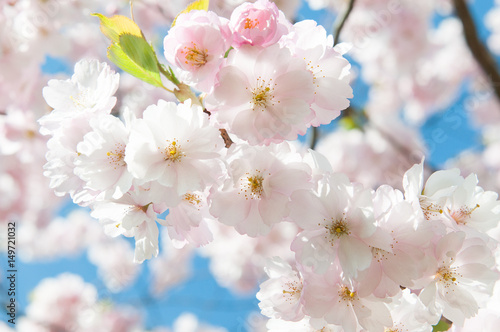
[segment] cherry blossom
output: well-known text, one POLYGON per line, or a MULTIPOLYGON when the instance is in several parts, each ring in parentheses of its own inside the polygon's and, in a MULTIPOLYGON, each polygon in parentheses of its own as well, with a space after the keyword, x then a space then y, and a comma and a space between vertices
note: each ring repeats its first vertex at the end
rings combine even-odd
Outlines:
POLYGON ((309 106, 313 98, 313 78, 311 72, 307 70, 305 60, 291 57, 290 51, 275 44, 264 49, 250 46, 245 46, 230 52, 226 65, 221 68, 213 93, 206 98, 207 109, 213 114, 216 120, 231 133, 253 145, 262 144, 278 143, 286 139, 291 140, 296 139, 298 134, 305 134, 306 123, 312 116, 309 106))
POLYGON ((390 308, 393 321, 393 326, 386 326, 386 331, 404 331, 427 332, 431 332, 433 329, 432 325, 435 325, 439 321, 440 315, 430 315, 416 294, 412 293, 409 289, 405 289, 397 295, 388 306, 390 308))
POLYGON ((90 245, 88 252, 89 261, 97 266, 99 275, 108 289, 113 292, 118 292, 131 285, 136 279, 140 271, 139 265, 134 262, 134 250, 128 242, 122 238, 108 239, 108 241, 101 241, 90 245))
POLYGON ((330 123, 335 118, 340 115, 340 111, 348 107, 350 103, 348 99, 353 97, 349 79, 349 74, 350 64, 342 55, 338 50, 333 48, 333 39, 331 35, 327 36, 326 30, 314 21, 306 20, 295 23, 290 33, 280 41, 291 49, 294 56, 306 60, 308 69, 313 75, 314 97, 311 108, 315 115, 310 125, 317 126, 330 123))
POLYGON ((288 31, 290 24, 276 5, 268 0, 258 0, 253 3, 245 2, 233 10, 230 20, 230 26, 235 33, 233 46, 237 48, 247 44, 266 47, 274 44, 279 40, 281 36, 285 35, 288 31))
POLYGON ((32 296, 32 302, 26 309, 27 316, 35 322, 40 322, 42 326, 47 325, 54 329, 71 329, 73 324, 83 317, 83 315, 91 309, 97 298, 97 291, 93 286, 85 283, 81 277, 70 274, 63 274, 55 279, 44 279, 34 290, 32 296), (59 308, 54 311, 54 307, 59 308))
POLYGON ((73 172, 84 181, 86 187, 96 191, 99 191, 104 198, 119 198, 131 188, 133 179, 132 175, 127 171, 127 165, 124 160, 125 154, 125 148, 128 142, 128 136, 131 128, 126 128, 123 122, 119 119, 110 115, 103 115, 96 118, 92 118, 89 122, 93 130, 85 135, 82 140, 77 146, 77 150, 78 154, 74 161, 75 167, 73 172))
POLYGON ((256 296, 260 301, 259 305, 263 315, 273 318, 282 319, 288 321, 299 321, 304 318, 303 306, 300 300, 303 285, 303 281, 299 271, 294 270, 290 265, 277 257, 269 261, 266 267, 266 272, 269 279, 260 285, 260 290, 256 296))
POLYGON ((212 12, 198 11, 192 11, 177 17, 175 26, 170 29, 164 41, 165 58, 171 63, 180 68, 181 72, 179 78, 184 82, 188 84, 193 84, 197 89, 208 92, 211 90, 217 73, 225 54, 231 45, 232 39, 232 33, 229 29, 227 20, 222 18, 212 12))
POLYGON ((442 237, 435 245, 433 252, 436 262, 436 268, 421 282, 430 281, 422 290, 419 295, 422 302, 433 313, 441 313, 460 327, 464 324, 464 320, 477 314, 479 306, 485 305, 485 301, 492 293, 495 282, 498 278, 498 271, 493 269, 494 259, 491 250, 481 238, 466 238, 465 232, 453 232, 442 237))
POLYGON ((290 219, 304 229, 293 242, 291 248, 296 254, 296 260, 303 265, 311 267, 315 272, 323 273, 338 262, 347 276, 355 277, 361 271, 369 267, 372 260, 372 251, 370 246, 375 243, 372 237, 376 230, 375 220, 373 212, 373 199, 371 191, 359 185, 351 183, 344 174, 326 175, 326 176, 318 182, 314 191, 306 190, 299 190, 292 194, 290 208, 290 219))
POLYGON ((397 295, 401 291, 400 287, 413 287, 413 281, 421 277, 431 263, 425 256, 425 251, 429 245, 429 235, 433 230, 429 224, 422 222, 417 211, 404 199, 402 193, 387 186, 382 186, 377 189, 374 200, 375 217, 377 221, 378 231, 391 238, 381 242, 385 249, 375 246, 371 247, 373 257, 370 267, 360 272, 358 294, 372 294, 380 298, 385 298, 397 295))
POLYGON ((207 198, 208 193, 195 191, 184 194, 178 205, 169 207, 169 212, 164 221, 160 221, 162 225, 166 226, 170 237, 174 246, 181 249, 187 243, 198 246, 206 245, 213 240, 212 234, 205 220, 212 220, 213 218, 209 213, 208 209, 207 198))
POLYGON ((157 223, 156 225, 157 214, 165 211, 156 209, 147 194, 147 190, 137 188, 133 191, 129 191, 119 199, 113 200, 96 202, 92 207, 93 210, 91 214, 94 218, 98 219, 104 227, 106 234, 112 236, 116 236, 120 234, 130 237, 134 237, 136 245, 134 259, 135 262, 141 262, 152 257, 158 256, 158 237, 159 233, 157 223))
POLYGON ((189 191, 203 190, 207 184, 211 183, 219 177, 222 170, 221 164, 216 158, 222 156, 224 143, 218 130, 208 125, 208 119, 199 106, 193 105, 188 101, 183 104, 170 103, 160 100, 157 105, 151 105, 144 111, 143 118, 133 122, 129 141, 126 147, 124 160, 130 173, 140 182, 157 181, 159 185, 173 189, 179 195, 183 195, 189 191))
POLYGON ((343 331, 350 332, 358 331, 362 328, 368 331, 384 331, 384 327, 392 325, 391 315, 387 306, 384 301, 373 296, 361 296, 357 291, 359 283, 346 280, 342 277, 341 271, 337 269, 331 269, 323 275, 309 274, 304 276, 304 286, 303 290, 304 312, 314 318, 324 319, 327 323, 337 325, 342 327, 343 331))
POLYGON ((210 213, 223 223, 234 227, 238 232, 254 237, 268 234, 273 225, 283 220, 288 214, 287 204, 290 196, 295 190, 309 188, 310 171, 306 165, 302 164, 300 155, 293 151, 288 143, 284 143, 270 147, 254 147, 242 144, 228 151, 228 177, 220 189, 213 187, 210 196, 210 213))
POLYGON ((54 110, 39 121, 42 134, 49 134, 59 127, 59 123, 65 119, 73 116, 77 112, 109 113, 116 102, 116 97, 113 96, 118 87, 119 79, 119 75, 113 72, 106 63, 101 63, 96 60, 82 60, 75 65, 73 76, 67 80, 50 80, 47 87, 44 88, 43 92, 45 100, 54 110))
MULTIPOLYGON (((455 17, 451 0, 415 1, 358 0, 350 12, 346 12, 348 0, 307 0, 312 9, 331 8, 344 24, 334 31, 345 44, 333 39, 321 25, 309 20, 291 23, 278 8, 286 9, 291 20, 299 0, 275 1, 214 0, 209 4, 212 11, 188 10, 178 16, 190 1, 162 2, 147 0, 136 4, 133 11, 122 1, 73 0, 69 6, 58 1, 8 0, 0 11, 0 222, 19 220, 19 258, 31 260, 77 254, 86 249, 107 291, 116 292, 133 283, 146 259, 151 270, 150 293, 158 297, 191 275, 191 258, 198 253, 208 258, 212 274, 220 285, 238 293, 257 292, 263 315, 253 327, 260 332, 266 319, 268 331, 431 331, 441 318, 452 321, 452 330, 494 329, 498 319, 500 212, 498 190, 498 108, 488 73, 482 73, 481 59, 469 52, 470 30, 455 17), (163 42, 165 59, 155 55, 151 73, 164 75, 165 88, 153 88, 125 73, 115 73, 105 61, 98 21, 91 13, 131 15, 152 50, 163 42), (482 139, 480 148, 470 154, 479 170, 443 169, 434 159, 441 136, 431 133, 431 141, 419 134, 426 118, 462 100, 460 94, 468 93, 463 106, 470 111, 482 139), (59 202, 52 193, 89 208, 98 223, 81 210, 55 219, 59 202), (315 152, 292 140, 339 117, 328 137, 316 130, 308 137, 315 152), (351 101, 353 88, 367 85, 366 98, 351 101), (53 61, 64 67, 57 75, 48 72, 53 61), (424 154, 438 170, 433 172, 421 159, 424 154), (135 247, 119 235, 134 237, 135 247), (71 78, 64 74, 76 62, 71 78), (165 28, 177 17, 167 34, 165 28)), ((114 307, 98 299, 95 287, 74 276, 64 275, 43 281, 37 288, 16 331, 144 332, 141 315, 133 308, 114 307)), ((226 331, 200 323, 194 315, 182 315, 172 327, 147 328, 152 331, 226 331)), ((498 7, 486 16, 491 51, 498 52, 498 7)), ((454 130, 467 118, 453 109, 440 118, 454 130)), ((121 68, 140 77, 144 58, 121 68)))

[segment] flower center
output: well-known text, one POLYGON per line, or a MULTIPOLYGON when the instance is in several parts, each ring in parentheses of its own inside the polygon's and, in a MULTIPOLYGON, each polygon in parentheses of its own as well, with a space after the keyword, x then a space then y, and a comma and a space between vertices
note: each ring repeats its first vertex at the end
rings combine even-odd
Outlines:
POLYGON ((348 226, 348 224, 345 218, 343 218, 339 220, 332 219, 332 222, 324 226, 327 231, 327 235, 324 237, 333 245, 335 240, 340 238, 343 236, 348 235, 350 234, 348 226))
POLYGON ((384 332, 401 332, 405 330, 400 329, 398 329, 400 328, 393 326, 395 327, 389 328, 385 328, 384 332))
POLYGON ((171 142, 168 140, 166 141, 169 142, 169 143, 165 149, 164 152, 165 155, 164 160, 169 161, 175 162, 179 162, 185 154, 181 149, 181 146, 179 145, 177 140, 175 140, 171 142))
POLYGON ((248 181, 250 186, 251 192, 255 195, 260 197, 260 196, 262 192, 263 188, 262 184, 263 180, 262 176, 258 175, 252 177, 248 177, 248 181))
POLYGON ((448 211, 455 222, 459 225, 463 225, 467 224, 467 221, 470 217, 473 211, 480 207, 480 206, 481 205, 477 204, 474 208, 462 207, 459 209, 452 212, 449 208, 448 211))
POLYGON ((183 197, 183 199, 192 205, 196 207, 198 207, 201 203, 201 196, 193 193, 186 193, 183 197))
POLYGON ((267 83, 259 77, 257 84, 257 87, 252 90, 252 95, 253 111, 257 110, 264 111, 268 107, 274 105, 274 88, 272 83, 272 79, 269 80, 269 83, 267 83))
POLYGON ((264 178, 259 170, 256 170, 253 175, 246 173, 247 176, 242 178, 242 185, 241 192, 243 192, 247 201, 248 199, 261 198, 263 191, 263 184, 264 178))
POLYGON ((297 302, 300 298, 301 293, 302 289, 302 283, 297 281, 293 281, 289 282, 286 282, 285 285, 287 289, 285 289, 281 292, 283 292, 283 296, 287 302, 293 303, 297 302))
POLYGON ((379 248, 373 247, 371 247, 372 257, 380 263, 387 260, 389 255, 394 255, 389 252, 379 248))
POLYGON ((106 154, 108 158, 108 162, 115 170, 119 167, 127 166, 124 160, 125 149, 125 145, 124 145, 120 143, 116 143, 115 145, 115 149, 107 152, 106 154))
POLYGON ((199 68, 205 65, 208 61, 208 50, 206 49, 201 49, 197 47, 196 43, 193 43, 192 47, 191 48, 186 46, 180 52, 185 55, 185 64, 187 64, 193 67, 199 68))
POLYGON ((435 274, 435 278, 438 282, 442 283, 446 287, 448 287, 452 285, 456 285, 458 284, 457 277, 461 277, 461 275, 454 270, 456 269, 445 266, 438 269, 437 273, 435 274))
POLYGON ((87 89, 81 90, 76 97, 72 96, 68 96, 72 101, 75 107, 79 110, 83 110, 94 107, 95 106, 95 102, 93 103, 89 95, 90 92, 88 88, 87 89))
POLYGON ((424 195, 419 198, 419 202, 424 215, 427 220, 429 220, 434 217, 436 217, 443 213, 443 211, 442 207, 436 204, 429 201, 424 195))
POLYGON ((259 24, 259 20, 256 18, 252 20, 253 19, 247 18, 246 18, 244 22, 244 29, 252 29, 258 26, 259 24))
POLYGON ((347 286, 343 286, 339 291, 339 295, 342 300, 346 301, 351 302, 358 299, 357 294, 356 292, 352 292, 347 286))
POLYGON ((318 78, 323 78, 327 77, 323 74, 322 73, 323 71, 319 64, 314 65, 310 60, 308 61, 305 57, 304 60, 306 60, 307 64, 307 69, 312 73, 313 77, 313 83, 315 86, 319 88, 319 86, 316 81, 317 81, 318 78))

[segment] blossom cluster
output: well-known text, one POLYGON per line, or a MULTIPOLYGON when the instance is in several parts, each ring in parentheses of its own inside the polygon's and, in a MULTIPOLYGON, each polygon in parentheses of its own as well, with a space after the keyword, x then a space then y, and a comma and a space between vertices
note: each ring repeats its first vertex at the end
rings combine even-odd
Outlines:
MULTIPOLYGON (((261 239, 270 243, 289 241, 291 253, 260 250, 269 258, 265 268, 269 279, 261 284, 258 296, 262 313, 270 318, 267 327, 270 331, 371 331, 398 330, 429 331, 443 316, 459 327, 487 306, 499 277, 497 258, 500 204, 496 193, 482 190, 475 175, 462 177, 457 169, 434 172, 425 183, 423 161, 408 170, 402 182, 403 192, 388 185, 381 185, 376 190, 350 180, 345 174, 334 172, 328 160, 320 154, 292 143, 309 128, 329 123, 348 107, 352 92, 350 85, 350 64, 343 56, 349 45, 334 45, 332 36, 313 21, 290 23, 276 5, 266 0, 238 5, 227 19, 210 11, 194 10, 179 15, 163 41, 165 57, 172 67, 171 74, 201 94, 178 103, 161 99, 137 113, 124 108, 119 118, 114 111, 120 77, 107 64, 87 59, 77 62, 70 80, 50 80, 42 92, 46 102, 53 110, 39 120, 40 132, 49 137, 45 174, 57 195, 69 194, 75 203, 89 207, 108 235, 134 237, 136 263, 159 255, 159 229, 165 229, 174 246, 206 246, 205 255, 225 250, 208 245, 222 238, 235 239, 234 232, 241 235, 240 248, 247 244, 258 247, 261 239), (286 230, 287 234, 277 239, 276 229, 286 230)), ((219 271, 238 264, 237 272, 247 273, 247 281, 240 275, 224 281, 248 289, 259 279, 242 253, 237 262, 217 262, 219 271)))
MULTIPOLYGON (((68 273, 64 273, 54 278, 43 279, 32 291, 30 303, 26 309, 26 315, 21 318, 16 325, 16 332, 39 332, 62 331, 87 332, 219 332, 226 332, 226 329, 207 325, 198 321, 197 317, 189 313, 185 313, 178 317, 174 323, 172 329, 160 327, 155 328, 151 330, 144 327, 142 313, 132 306, 120 306, 113 303, 108 299, 99 299, 94 285, 85 282, 80 276, 68 273)), ((0 330, 6 332, 14 332, 5 324, 0 321, 0 330)))
POLYGON ((50 135, 45 173, 51 180, 50 185, 58 195, 69 194, 75 203, 92 208, 92 216, 99 219, 108 234, 133 236, 137 242, 135 260, 140 262, 158 254, 158 222, 168 228, 170 237, 180 246, 188 242, 197 245, 206 244, 213 239, 205 221, 216 217, 220 222, 235 227, 238 232, 252 236, 266 235, 273 225, 287 217, 289 197, 295 190, 310 188, 310 168, 302 163, 302 158, 286 140, 292 140, 305 133, 308 127, 330 122, 347 106, 352 95, 348 76, 349 64, 333 46, 333 42, 324 29, 311 20, 291 25, 273 3, 261 1, 252 4, 245 3, 233 11, 230 21, 209 11, 192 11, 179 16, 164 41, 165 57, 176 67, 177 76, 192 87, 204 92, 205 110, 197 100, 188 100, 181 104, 161 100, 149 106, 138 116, 125 110, 121 120, 110 113, 117 100, 114 95, 118 87, 119 74, 113 72, 109 66, 96 60, 82 60, 75 65, 74 75, 69 80, 51 80, 43 90, 44 99, 54 110, 39 120, 42 135, 50 135), (232 140, 239 142, 227 150, 219 129, 227 130, 232 140), (168 209, 165 219, 156 217, 168 209))

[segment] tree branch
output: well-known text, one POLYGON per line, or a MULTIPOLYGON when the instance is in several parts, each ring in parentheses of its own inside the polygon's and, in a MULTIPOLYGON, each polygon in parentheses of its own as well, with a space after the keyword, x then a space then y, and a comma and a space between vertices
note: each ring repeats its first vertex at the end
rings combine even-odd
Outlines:
POLYGON ((354 4, 355 0, 350 0, 348 4, 348 7, 345 12, 344 15, 338 24, 336 28, 336 32, 334 38, 334 47, 339 41, 339 37, 342 30, 346 21, 350 14, 354 6, 354 4))
MULTIPOLYGON (((352 11, 354 4, 355 0, 350 0, 348 4, 348 6, 344 14, 337 25, 336 26, 333 46, 335 46, 339 41, 339 37, 344 25, 352 11)), ((318 127, 313 127, 312 130, 312 136, 310 146, 311 149, 314 149, 316 145, 319 138, 319 131, 318 127)))
POLYGON ((453 0, 457 17, 459 18, 462 23, 466 42, 473 56, 488 78, 497 97, 500 101, 500 77, 495 60, 486 47, 479 38, 475 24, 470 12, 464 0, 453 0))

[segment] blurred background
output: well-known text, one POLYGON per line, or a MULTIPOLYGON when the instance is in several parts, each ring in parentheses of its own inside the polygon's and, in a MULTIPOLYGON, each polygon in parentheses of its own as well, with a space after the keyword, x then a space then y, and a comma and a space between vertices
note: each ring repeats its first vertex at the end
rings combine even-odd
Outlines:
MULTIPOLYGON (((174 249, 166 234, 161 234, 160 256, 142 264, 132 264, 134 242, 124 237, 108 238, 86 209, 74 205, 69 197, 55 197, 43 173, 47 138, 39 134, 36 120, 51 110, 40 93, 50 78, 65 79, 73 75, 73 66, 79 59, 92 57, 110 63, 105 56, 108 42, 99 30, 99 22, 91 13, 130 15, 130 6, 128 1, 68 0, 0 0, 0 171, 1 275, 0 302, 8 304, 7 260, 7 222, 16 222, 17 319, 24 324, 7 325, 8 314, 3 313, 0 331, 225 331, 265 331, 266 318, 260 315, 255 293, 264 277, 263 267, 266 257, 291 255, 288 246, 295 233, 287 225, 276 227, 268 237, 259 240, 239 236, 230 229, 214 226, 215 242, 205 247, 174 249), (41 317, 53 315, 65 305, 39 300, 45 292, 57 293, 59 284, 62 297, 72 289, 78 294, 68 307, 84 302, 93 309, 89 316, 74 318, 71 327, 54 328, 51 322, 40 322, 41 317), (36 288, 46 277, 53 281, 36 288)), ((452 0, 357 0, 340 33, 340 40, 349 51, 345 56, 351 61, 351 84, 355 92, 350 108, 331 124, 310 132, 299 140, 305 147, 313 145, 330 160, 335 171, 346 173, 353 180, 373 188, 385 183, 400 188, 404 172, 424 157, 429 171, 459 166, 464 176, 475 172, 483 189, 498 191, 500 184, 500 106, 493 72, 485 72, 474 52, 491 57, 498 64, 500 52, 500 3, 492 0, 466 1, 473 20, 477 39, 486 49, 473 49, 465 42, 463 26, 452 0)), ((133 17, 160 54, 163 39, 173 19, 190 1, 136 0, 133 17)), ((292 22, 311 19, 324 26, 329 33, 334 34, 348 9, 349 0, 283 0, 275 2, 292 22)), ((122 72, 115 109, 117 114, 127 107, 138 114, 156 100, 174 98, 122 72)), ((212 0, 210 9, 227 18, 241 0, 212 0)))

